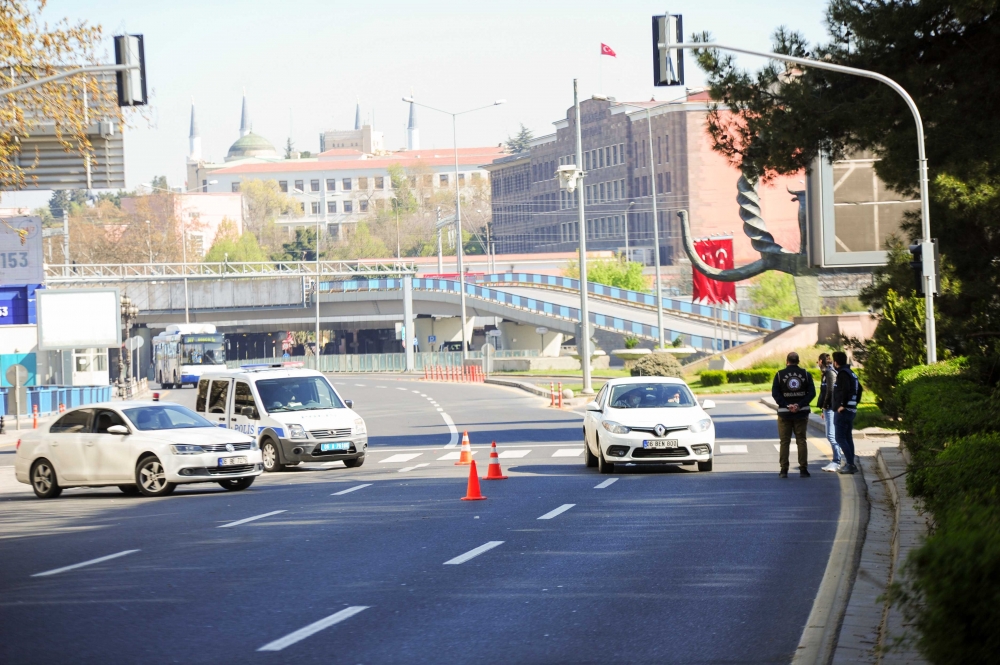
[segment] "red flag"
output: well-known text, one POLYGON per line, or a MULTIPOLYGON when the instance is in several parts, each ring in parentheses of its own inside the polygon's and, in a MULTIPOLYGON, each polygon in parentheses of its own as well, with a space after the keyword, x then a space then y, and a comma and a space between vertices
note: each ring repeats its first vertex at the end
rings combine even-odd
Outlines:
MULTIPOLYGON (((715 303, 731 301, 736 302, 735 282, 723 282, 712 279, 693 267, 693 300, 697 301, 702 300, 708 303, 715 303)), ((695 245, 695 249, 700 257, 708 266, 720 269, 730 269, 734 268, 733 253, 733 241, 731 237, 722 239, 709 239, 698 241, 695 245)))
POLYGON ((601 55, 611 56, 612 57, 616 57, 616 53, 611 47, 601 42, 601 55))

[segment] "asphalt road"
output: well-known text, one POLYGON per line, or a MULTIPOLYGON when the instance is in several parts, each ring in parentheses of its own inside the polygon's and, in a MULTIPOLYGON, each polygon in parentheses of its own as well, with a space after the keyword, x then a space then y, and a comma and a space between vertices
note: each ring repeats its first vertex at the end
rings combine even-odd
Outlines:
MULTIPOLYGON (((333 378, 336 386, 368 420, 371 447, 365 466, 349 470, 340 465, 300 467, 261 478, 246 492, 228 493, 214 485, 191 485, 164 499, 126 497, 114 489, 68 489, 58 500, 37 501, 0 458, 0 663, 220 663, 788 663, 796 648, 829 555, 838 516, 839 486, 833 473, 778 480, 774 416, 744 396, 718 397, 715 417, 721 452, 712 471, 632 469, 607 477, 583 466, 579 413, 549 409, 544 400, 508 388, 404 381, 374 377, 333 378), (496 439, 509 480, 482 483, 486 501, 463 502, 469 467, 454 466, 453 438, 443 413, 470 434, 481 474, 485 476, 489 441, 496 439), (117 554, 116 558, 43 576, 36 575, 117 554)), ((168 399, 190 403, 193 390, 166 392, 168 399)))

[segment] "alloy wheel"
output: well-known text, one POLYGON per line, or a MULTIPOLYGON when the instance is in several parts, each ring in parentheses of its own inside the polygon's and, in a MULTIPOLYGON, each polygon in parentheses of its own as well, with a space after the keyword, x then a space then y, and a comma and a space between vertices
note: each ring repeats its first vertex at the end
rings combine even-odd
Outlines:
POLYGON ((53 482, 51 466, 43 462, 36 465, 32 479, 32 483, 39 494, 47 493, 51 490, 53 482))
POLYGON ((164 471, 160 462, 154 459, 146 463, 140 470, 140 481, 144 489, 152 493, 160 492, 166 484, 164 471))

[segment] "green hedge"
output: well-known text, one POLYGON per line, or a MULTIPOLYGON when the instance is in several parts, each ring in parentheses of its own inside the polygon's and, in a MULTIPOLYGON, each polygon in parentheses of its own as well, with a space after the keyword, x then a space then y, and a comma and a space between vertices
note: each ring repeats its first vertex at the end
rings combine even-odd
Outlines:
POLYGON ((751 369, 731 370, 727 372, 729 383, 742 383, 761 384, 770 383, 776 374, 775 370, 766 368, 762 369, 751 369))
POLYGON ((728 382, 728 372, 721 370, 703 370, 700 375, 701 384, 706 387, 711 386, 717 386, 725 384, 728 382))

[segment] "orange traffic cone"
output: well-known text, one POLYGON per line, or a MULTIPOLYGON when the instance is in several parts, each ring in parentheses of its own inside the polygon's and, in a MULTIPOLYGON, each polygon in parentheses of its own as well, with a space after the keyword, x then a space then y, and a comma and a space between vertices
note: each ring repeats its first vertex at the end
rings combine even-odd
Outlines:
POLYGON ((481 492, 480 486, 474 459, 471 463, 467 489, 467 495, 461 499, 464 500, 484 500, 488 497, 483 496, 481 492))
POLYGON ((493 441, 490 456, 490 460, 488 468, 488 474, 483 480, 492 480, 507 479, 507 476, 503 475, 499 460, 495 441, 493 441))
POLYGON ((467 465, 473 462, 472 456, 471 446, 467 430, 463 434, 462 444, 460 458, 454 465, 467 465))

